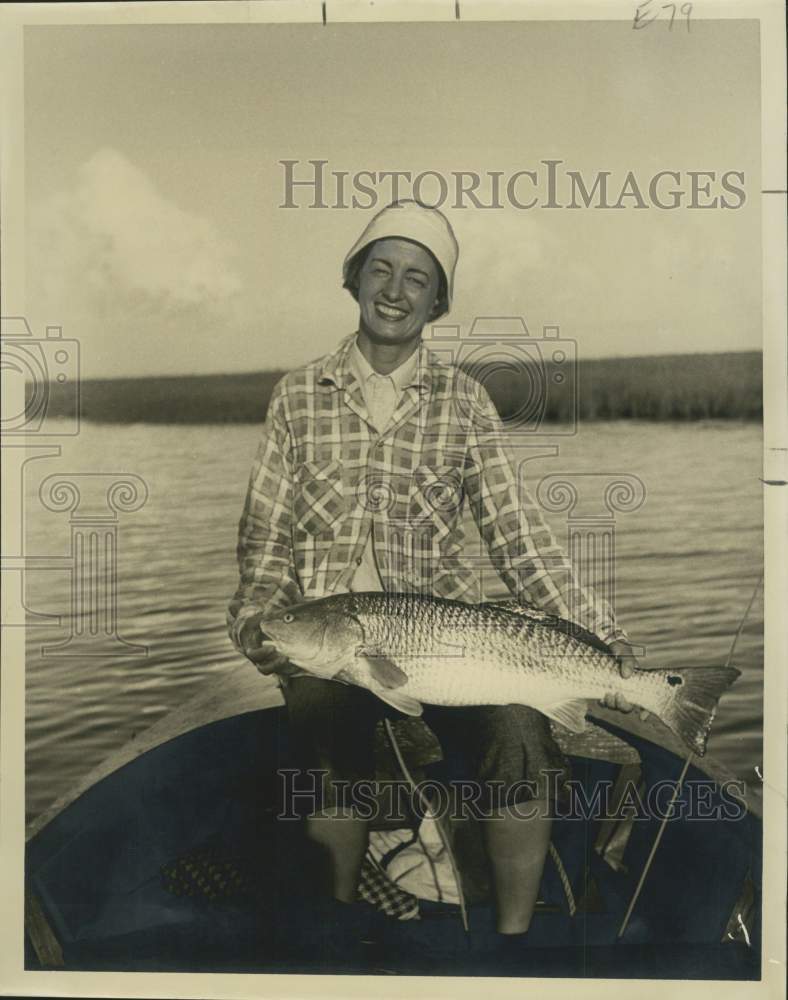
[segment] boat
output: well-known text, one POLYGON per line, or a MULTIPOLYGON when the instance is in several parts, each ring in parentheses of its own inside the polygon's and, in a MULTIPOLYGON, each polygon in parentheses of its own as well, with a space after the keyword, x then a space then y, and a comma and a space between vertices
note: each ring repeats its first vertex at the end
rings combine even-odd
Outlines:
POLYGON ((133 739, 29 824, 26 843, 25 968, 104 971, 303 973, 750 980, 760 978, 762 831, 759 800, 709 757, 691 758, 659 722, 593 707, 597 744, 572 736, 566 746, 576 784, 590 802, 600 783, 611 789, 617 805, 634 789, 640 802, 662 802, 660 809, 621 808, 598 816, 556 818, 535 915, 525 941, 501 961, 491 901, 481 890, 466 899, 467 931, 457 904, 421 898, 415 920, 379 915, 357 946, 348 947, 341 916, 327 912, 313 880, 300 823, 276 819, 281 809, 281 761, 286 758, 287 722, 279 687, 244 664, 212 678, 208 688, 133 739))

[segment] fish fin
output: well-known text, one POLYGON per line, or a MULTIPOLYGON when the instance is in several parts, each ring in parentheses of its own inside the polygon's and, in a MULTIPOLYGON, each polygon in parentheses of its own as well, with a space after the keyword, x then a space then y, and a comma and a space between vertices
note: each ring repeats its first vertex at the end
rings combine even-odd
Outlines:
POLYGON ((414 698, 399 691, 383 688, 376 687, 370 689, 377 697, 404 714, 413 717, 420 717, 423 711, 423 707, 421 703, 414 698))
POLYGON ((558 620, 554 615, 542 609, 523 600, 514 598, 482 602, 481 606, 502 610, 528 618, 535 621, 558 620))
POLYGON ((610 655, 614 655, 608 644, 596 635, 576 623, 561 618, 521 599, 514 598, 497 601, 485 602, 482 606, 499 609, 518 616, 538 626, 559 631, 578 641, 610 655))
POLYGON ((335 679, 342 673, 344 666, 344 660, 337 660, 333 661, 316 663, 308 661, 304 663, 297 660, 291 660, 291 662, 300 668, 301 673, 325 680, 331 680, 335 679))
POLYGON ((732 667, 705 666, 701 667, 678 668, 671 671, 660 671, 664 676, 665 683, 672 688, 675 694, 662 711, 661 718, 670 729, 698 756, 703 756, 719 698, 724 692, 740 675, 740 671, 732 667))
POLYGON ((376 683, 385 688, 399 688, 408 682, 408 675, 391 660, 384 656, 379 656, 370 650, 359 653, 369 667, 372 677, 376 683))
POLYGON ((555 720, 572 732, 578 733, 586 731, 586 721, 585 716, 587 709, 587 701, 583 699, 565 701, 537 706, 543 714, 555 720))

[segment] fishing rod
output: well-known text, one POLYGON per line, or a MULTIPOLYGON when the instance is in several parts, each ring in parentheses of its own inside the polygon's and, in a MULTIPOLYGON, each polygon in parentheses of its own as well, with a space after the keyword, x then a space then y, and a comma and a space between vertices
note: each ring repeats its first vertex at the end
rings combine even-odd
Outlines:
MULTIPOLYGON (((435 825, 451 866, 453 877, 455 881, 464 931, 469 934, 469 926, 466 903, 459 869, 449 837, 442 825, 441 817, 433 814, 431 804, 415 781, 406 764, 389 719, 384 719, 387 736, 400 768, 411 788, 418 796, 425 814, 434 819, 435 825)), ((549 853, 557 869, 558 875, 565 893, 570 916, 575 916, 577 906, 570 880, 557 849, 551 840, 549 844, 549 853)))
POLYGON ((452 872, 456 885, 462 921, 465 932, 469 934, 469 926, 466 903, 459 869, 448 836, 443 828, 440 816, 433 814, 432 806, 422 790, 415 781, 406 764, 389 719, 383 719, 389 741, 396 756, 399 767, 413 790, 418 796, 426 815, 434 819, 436 828, 445 849, 452 868, 452 872))
MULTIPOLYGON (((661 822, 638 882, 620 927, 617 934, 617 940, 622 937, 626 929, 640 894, 665 830, 668 819, 672 814, 674 804, 680 792, 685 778, 690 766, 694 759, 694 754, 690 753, 685 761, 672 796, 661 822)), ((730 666, 738 640, 742 632, 764 578, 762 573, 754 589, 749 602, 733 638, 726 661, 725 667, 730 666)))

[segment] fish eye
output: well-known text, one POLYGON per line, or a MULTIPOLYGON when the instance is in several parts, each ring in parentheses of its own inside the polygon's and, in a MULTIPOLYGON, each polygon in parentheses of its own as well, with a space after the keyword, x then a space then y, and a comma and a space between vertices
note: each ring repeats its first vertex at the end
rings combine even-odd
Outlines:
POLYGON ((294 620, 294 615, 290 613, 286 613, 283 617, 283 622, 290 625, 294 620))

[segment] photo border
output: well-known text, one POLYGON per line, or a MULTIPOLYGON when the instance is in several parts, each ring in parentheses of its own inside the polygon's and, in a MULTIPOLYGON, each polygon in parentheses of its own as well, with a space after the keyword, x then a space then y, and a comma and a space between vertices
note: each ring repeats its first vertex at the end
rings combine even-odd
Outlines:
MULTIPOLYGON (((663 997, 666 989, 681 990, 682 997, 749 998, 782 996, 785 982, 786 834, 786 723, 788 646, 784 613, 788 600, 788 554, 784 526, 788 521, 788 450, 785 317, 786 313, 785 133, 783 106, 785 87, 785 9, 777 2, 717 0, 692 6, 695 19, 757 19, 761 27, 761 59, 764 461, 765 658, 764 669, 764 853, 762 978, 761 982, 543 979, 485 979, 484 990, 490 996, 520 995, 524 987, 544 997, 575 996, 608 998, 612 989, 625 990, 630 997, 663 997)), ((295 0, 224 1, 191 3, 0 4, 0 56, 3 108, 0 202, 3 315, 25 315, 23 82, 25 26, 50 25, 245 23, 337 23, 385 21, 631 20, 637 3, 461 0, 295 0)), ((0 898, 0 992, 22 996, 145 997, 350 996, 477 996, 480 978, 447 978, 294 975, 25 972, 23 950, 25 808, 24 804, 25 717, 24 628, 2 631, 0 758, 0 861, 4 890, 0 898)), ((13 524, 14 499, 6 476, 3 483, 3 516, 13 524)))

